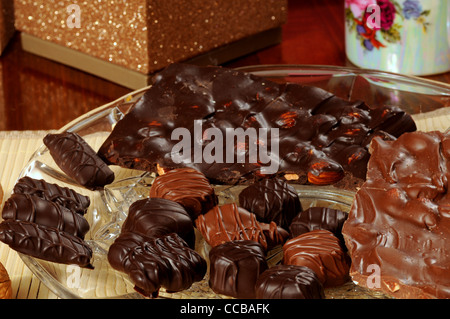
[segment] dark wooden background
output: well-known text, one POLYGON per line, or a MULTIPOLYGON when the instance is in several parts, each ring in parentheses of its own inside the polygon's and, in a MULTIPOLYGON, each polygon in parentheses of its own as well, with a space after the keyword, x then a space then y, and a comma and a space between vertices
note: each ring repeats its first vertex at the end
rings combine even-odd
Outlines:
MULTIPOLYGON (((131 90, 99 78, 31 54, 24 52, 21 48, 19 34, 16 35, 0 58, 1 73, 0 90, 0 130, 41 130, 58 129, 86 112, 131 92, 131 90)), ((283 28, 283 39, 282 43, 230 62, 224 66, 235 67, 262 64, 308 64, 350 66, 345 54, 344 31, 344 0, 289 0, 288 23, 283 28)), ((450 73, 427 77, 434 80, 450 83, 450 73)))

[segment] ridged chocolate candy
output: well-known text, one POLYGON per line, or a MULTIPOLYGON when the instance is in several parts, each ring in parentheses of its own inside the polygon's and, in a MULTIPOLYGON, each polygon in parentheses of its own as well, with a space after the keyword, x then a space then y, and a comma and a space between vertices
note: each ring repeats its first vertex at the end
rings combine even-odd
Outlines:
POLYGON ((210 274, 209 285, 214 292, 237 298, 255 298, 255 284, 260 274, 264 272, 268 267, 265 257, 265 252, 263 247, 259 243, 249 240, 240 240, 236 241, 232 241, 221 244, 212 248, 209 254, 210 264, 210 274))
POLYGON ((400 108, 387 106, 374 109, 359 101, 347 101, 321 89, 292 83, 278 83, 249 73, 218 67, 205 67, 183 64, 172 64, 153 77, 150 87, 142 97, 116 126, 99 150, 99 155, 110 164, 157 173, 158 167, 168 170, 181 167, 192 167, 202 172, 211 182, 227 184, 247 183, 266 175, 280 174, 296 183, 309 183, 319 185, 335 184, 347 177, 365 180, 367 163, 370 156, 368 148, 373 136, 382 136, 387 139, 393 139, 408 131, 416 130, 415 121, 400 108), (247 130, 251 128, 257 135, 255 140, 237 142, 225 139, 227 129, 238 129, 247 130), (173 157, 181 141, 181 135, 190 143, 182 153, 186 158, 173 157), (209 136, 208 127, 224 138, 222 144, 209 136), (267 162, 260 159, 273 151, 267 162), (183 129, 182 135, 175 132, 176 128, 183 129), (270 172, 265 172, 263 168, 275 168, 270 172), (278 129, 278 138, 275 132, 267 129, 278 129), (258 151, 250 152, 256 144, 258 151), (206 160, 204 154, 213 155, 206 160), (194 121, 201 124, 201 128, 195 125, 194 121), (237 158, 241 156, 245 157, 242 162, 237 158), (276 151, 276 142, 280 147, 276 151))
POLYGON ((342 234, 342 228, 344 223, 348 216, 348 214, 340 210, 323 207, 310 207, 304 211, 300 212, 292 221, 289 227, 291 237, 295 237, 313 230, 321 229, 331 231, 334 235, 340 239, 342 244, 344 245, 344 240, 342 234))
POLYGON ((122 232, 132 232, 139 233, 148 237, 160 237, 172 233, 176 233, 187 242, 190 247, 194 249, 195 243, 195 236, 193 223, 189 215, 181 205, 171 200, 159 198, 147 198, 135 202, 130 206, 127 217, 122 226, 122 232))
POLYGON ((51 201, 56 203, 82 215, 84 215, 90 204, 90 198, 86 196, 82 195, 67 187, 62 187, 56 184, 49 183, 42 179, 37 180, 27 176, 20 178, 14 187, 13 192, 19 194, 28 194, 35 195, 43 199, 51 201))
POLYGON ((200 172, 191 168, 182 168, 168 171, 168 172, 155 178, 150 190, 150 197, 155 197, 168 199, 177 202, 183 206, 194 221, 198 215, 206 213, 216 205, 218 201, 215 192, 208 179, 200 172))
POLYGON ((215 207, 207 213, 198 217, 196 221, 197 228, 203 236, 208 244, 213 247, 229 241, 240 240, 252 240, 260 243, 265 250, 284 243, 290 234, 286 231, 272 222, 268 224, 257 221, 256 216, 243 208, 239 207, 234 203, 230 203, 224 205, 215 207))
POLYGON ((129 275, 130 279, 135 285, 135 289, 143 295, 147 297, 157 297, 161 287, 165 288, 167 292, 175 292, 184 290, 189 288, 194 282, 202 280, 206 273, 207 267, 206 261, 195 251, 191 249, 181 237, 174 233, 157 238, 148 238, 137 233, 127 232, 120 235, 110 247, 108 254, 108 260, 112 267, 129 275))
POLYGON ((324 299, 325 295, 323 286, 314 271, 307 267, 292 265, 276 265, 263 272, 259 277, 255 285, 257 299, 324 299))
POLYGON ((281 227, 287 230, 293 218, 301 211, 302 207, 296 190, 284 180, 280 178, 266 178, 252 184, 240 192, 239 197, 239 205, 250 212, 254 213, 259 221, 266 223, 274 222, 281 227))
POLYGON ((283 247, 283 264, 288 265, 296 265, 308 267, 313 270, 317 275, 324 287, 330 287, 342 285, 349 280, 349 274, 350 260, 342 248, 339 240, 332 232, 325 230, 313 230, 312 232, 305 233, 287 241, 283 247))
POLYGON ((44 226, 29 222, 12 220, 5 220, 0 225, 0 240, 14 250, 27 255, 49 261, 59 263, 78 265, 81 267, 92 269, 93 267, 91 263, 92 251, 88 244, 80 238, 58 230, 57 229, 44 226))
POLYGON ((6 201, 2 211, 2 217, 5 221, 9 219, 13 220, 30 222, 57 229, 58 231, 65 232, 73 236, 77 236, 83 239, 85 235, 89 230, 90 226, 86 219, 81 215, 71 211, 68 209, 54 202, 48 201, 34 195, 24 194, 12 194, 10 198, 6 201))
POLYGON ((90 189, 96 189, 101 188, 108 184, 112 183, 114 179, 114 173, 102 159, 97 154, 92 148, 81 136, 76 133, 70 132, 66 132, 58 134, 49 134, 44 137, 44 143, 47 147, 56 164, 60 167, 62 171, 81 185, 90 189))

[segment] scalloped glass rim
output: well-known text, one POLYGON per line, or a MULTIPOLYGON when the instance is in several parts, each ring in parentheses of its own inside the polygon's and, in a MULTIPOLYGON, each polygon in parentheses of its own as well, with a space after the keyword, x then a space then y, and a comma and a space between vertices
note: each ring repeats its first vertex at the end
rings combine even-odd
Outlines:
MULTIPOLYGON (((286 79, 301 79, 303 83, 317 84, 317 79, 330 78, 340 80, 347 77, 358 76, 363 77, 372 85, 378 86, 382 89, 406 91, 412 94, 428 94, 446 97, 450 96, 450 85, 443 83, 411 76, 407 76, 386 72, 345 67, 314 65, 262 65, 236 68, 242 71, 269 78, 286 79)), ((120 106, 125 105, 129 108, 150 86, 130 93, 112 102, 99 107, 83 115, 64 126, 57 132, 70 131, 79 132, 90 128, 95 121, 106 118, 113 125, 118 119, 111 110, 117 110, 121 113, 120 106)), ((51 275, 35 258, 19 253, 23 261, 38 278, 53 292, 60 298, 83 298, 68 289, 51 275)), ((301 198, 314 200, 321 196, 326 201, 333 201, 350 209, 353 198, 353 193, 332 188, 320 187, 320 194, 317 187, 299 186, 301 198)), ((43 144, 31 157, 29 162, 20 174, 19 178, 30 174, 33 169, 37 158, 46 152, 46 148, 43 144)), ((137 293, 124 294, 111 298, 143 298, 137 293)), ((348 89, 353 90, 353 83, 348 89)), ((351 93, 347 97, 351 99, 351 93)))

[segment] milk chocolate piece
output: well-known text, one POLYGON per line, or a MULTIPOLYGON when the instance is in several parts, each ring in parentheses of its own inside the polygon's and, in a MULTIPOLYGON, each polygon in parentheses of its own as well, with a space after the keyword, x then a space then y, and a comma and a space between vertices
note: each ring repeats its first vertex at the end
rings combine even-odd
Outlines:
POLYGON ((371 146, 372 154, 369 164, 367 180, 356 194, 349 216, 343 227, 343 233, 352 261, 350 273, 354 281, 360 285, 379 290, 393 297, 400 298, 450 298, 450 255, 449 251, 450 235, 450 132, 417 132, 405 134, 393 143, 374 138, 371 146), (373 276, 378 269, 380 284, 374 286, 373 276))
POLYGON ((12 194, 10 198, 6 201, 2 211, 2 218, 5 220, 11 220, 24 221, 34 223, 48 227, 57 229, 58 231, 65 232, 73 236, 76 236, 84 239, 85 234, 89 231, 90 226, 86 219, 81 215, 71 211, 68 209, 54 202, 48 201, 34 195, 24 194, 12 194))
POLYGON ((80 238, 58 230, 57 229, 44 226, 29 222, 9 219, 0 223, 0 241, 8 245, 12 249, 21 253, 40 259, 58 263, 77 265, 81 267, 92 269, 94 268, 91 263, 92 251, 88 244, 80 238))
POLYGON ((187 289, 195 282, 202 280, 206 273, 207 267, 206 261, 195 251, 189 247, 183 239, 174 233, 155 238, 149 238, 133 232, 125 232, 120 235, 111 246, 108 253, 108 261, 114 269, 124 272, 129 275, 130 279, 135 285, 135 290, 147 297, 157 297, 161 287, 165 288, 167 292, 175 292, 187 289))
POLYGON ((341 285, 349 280, 349 272, 350 260, 342 248, 339 239, 333 235, 330 231, 324 230, 315 230, 301 235, 287 241, 283 247, 283 264, 288 265, 296 265, 308 267, 316 273, 321 283, 326 287, 332 287, 341 285))
POLYGON ((338 237, 343 245, 345 245, 342 233, 342 228, 344 223, 348 216, 348 214, 340 210, 323 207, 311 207, 306 210, 299 213, 292 221, 289 227, 290 233, 292 238, 296 237, 302 234, 318 229, 322 229, 330 231, 337 237, 338 237))
POLYGON ((255 215, 240 207, 235 203, 230 203, 224 205, 215 207, 207 213, 198 217, 195 223, 197 228, 203 236, 208 244, 213 247, 229 241, 240 240, 252 240, 260 243, 265 250, 270 249, 285 242, 289 235, 287 231, 278 226, 273 221, 269 224, 258 222, 255 215))
POLYGON ((208 179, 200 172, 191 168, 182 168, 169 171, 162 175, 155 178, 150 190, 150 197, 157 197, 172 200, 179 203, 184 207, 191 217, 193 221, 198 217, 198 215, 206 213, 216 205, 218 201, 215 192, 208 179))
POLYGON ((324 299, 325 297, 324 289, 315 272, 308 267, 291 265, 276 265, 263 272, 259 277, 255 284, 256 296, 257 299, 324 299))
POLYGON ((287 230, 292 220, 302 209, 302 207, 296 190, 284 180, 280 178, 266 178, 252 184, 240 192, 239 197, 239 205, 250 212, 254 213, 259 221, 266 223, 274 222, 281 227, 287 230))
POLYGON ((14 187, 13 192, 19 194, 26 194, 35 195, 43 199, 51 201, 56 203, 82 215, 85 214, 90 204, 90 197, 82 195, 67 187, 62 187, 56 184, 49 183, 42 179, 38 180, 27 176, 20 178, 14 187))
POLYGON ((148 198, 134 202, 130 207, 127 217, 122 226, 122 232, 133 232, 141 234, 147 237, 160 237, 172 233, 176 233, 187 242, 190 247, 194 249, 195 243, 195 236, 193 223, 189 215, 181 205, 173 201, 160 198, 148 198))
POLYGON ((97 189, 113 182, 114 178, 114 172, 108 166, 82 137, 76 133, 70 132, 66 132, 59 134, 49 134, 44 137, 44 143, 47 147, 56 164, 60 167, 62 171, 81 185, 90 189, 97 189))
POLYGON ((210 264, 210 274, 209 285, 214 292, 237 298, 245 298, 243 299, 255 298, 255 284, 260 274, 264 272, 268 267, 265 257, 265 252, 261 244, 251 240, 238 240, 226 242, 212 248, 209 254, 210 264))
MULTIPOLYGON (((202 67, 184 64, 172 64, 155 76, 149 89, 116 126, 99 150, 99 154, 107 163, 156 173, 158 166, 165 170, 189 166, 201 171, 212 183, 219 184, 247 183, 274 172, 264 172, 263 167, 278 168, 278 174, 293 177, 292 182, 325 185, 333 184, 347 178, 352 179, 356 183, 365 179, 367 162, 369 158, 368 146, 373 136, 382 136, 387 139, 394 139, 404 132, 417 130, 411 117, 397 107, 382 107, 374 110, 361 101, 347 101, 321 89, 292 83, 280 84, 255 75, 221 67, 202 67), (240 129, 257 134, 257 141, 217 141, 209 136, 209 128, 225 139, 227 129, 240 129), (180 135, 185 138, 186 148, 182 152, 185 158, 173 157, 182 139, 180 135), (258 160, 251 160, 255 153, 250 152, 256 144, 258 160), (260 159, 273 151, 266 164, 260 159), (266 129, 278 129, 279 139, 274 132, 266 129), (279 143, 279 153, 276 148, 272 140, 279 143), (244 161, 238 161, 238 155, 243 155, 244 161), (227 160, 226 155, 233 156, 234 160, 227 160), (206 160, 204 154, 213 155, 206 160), (174 132, 177 127, 184 132, 174 132)), ((349 182, 349 187, 356 187, 349 182)))

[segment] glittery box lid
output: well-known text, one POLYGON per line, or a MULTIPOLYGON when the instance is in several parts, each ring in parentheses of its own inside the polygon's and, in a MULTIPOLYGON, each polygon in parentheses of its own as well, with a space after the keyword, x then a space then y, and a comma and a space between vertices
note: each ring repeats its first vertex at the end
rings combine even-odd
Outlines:
POLYGON ((13 4, 14 4, 13 0, 2 0, 0 3, 0 54, 1 54, 9 42, 13 35, 15 30, 14 25, 14 8, 13 4))
POLYGON ((46 0, 15 0, 15 8, 16 28, 21 32, 64 46, 100 59, 144 74, 148 74, 163 68, 173 62, 184 61, 225 45, 264 31, 280 27, 287 20, 287 0, 217 0, 213 1, 201 0, 144 0, 128 1, 124 0, 94 1, 81 1, 65 0, 50 2, 46 0))

